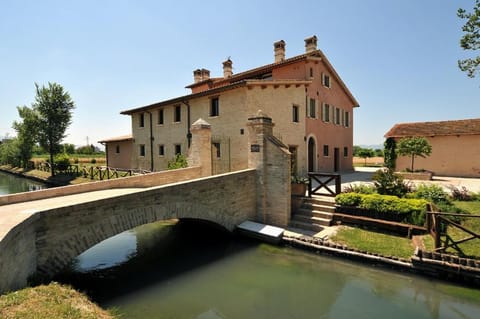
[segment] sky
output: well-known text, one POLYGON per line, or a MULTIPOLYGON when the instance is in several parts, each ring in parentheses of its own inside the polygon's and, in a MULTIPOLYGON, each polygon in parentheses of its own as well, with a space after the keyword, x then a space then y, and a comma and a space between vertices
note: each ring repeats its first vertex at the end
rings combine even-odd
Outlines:
POLYGON ((119 112, 190 93, 185 87, 193 82, 193 69, 209 68, 212 77, 223 76, 222 62, 230 56, 236 73, 273 62, 273 42, 284 39, 287 58, 304 53, 304 39, 313 35, 318 36, 318 48, 322 50, 361 106, 354 110, 354 145, 375 145, 384 143, 384 134, 396 123, 480 118, 480 75, 472 79, 458 69, 457 60, 474 56, 459 47, 464 22, 455 15, 459 7, 472 11, 474 0, 338 0, 288 1, 282 0, 204 1, 104 0, 60 1, 0 0, 0 136, 15 135, 12 124, 18 117, 17 106, 31 105, 35 97, 35 82, 42 86, 54 81, 63 86, 70 94, 76 105, 65 142, 81 146, 107 138, 131 133, 130 117, 119 112))

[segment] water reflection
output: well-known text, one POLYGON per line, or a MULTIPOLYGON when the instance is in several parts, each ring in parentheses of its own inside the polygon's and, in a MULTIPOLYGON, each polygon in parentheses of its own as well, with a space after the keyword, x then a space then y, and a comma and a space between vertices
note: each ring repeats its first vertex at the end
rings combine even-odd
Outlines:
POLYGON ((94 248, 79 258, 84 261, 76 263, 77 270, 63 275, 61 280, 73 283, 77 288, 88 291, 95 300, 105 307, 116 307, 127 318, 349 318, 477 318, 480 311, 480 291, 397 273, 287 248, 276 247, 230 236, 212 229, 193 224, 156 223, 140 227, 131 232, 124 233, 105 249, 111 257, 116 253, 124 262, 120 264, 107 258, 99 263, 96 255, 104 255, 94 248), (133 241, 132 234, 136 235, 136 253, 132 253, 133 241), (103 268, 109 259, 113 267, 103 268), (94 269, 88 268, 96 263, 101 266, 94 269), (119 239, 123 236, 130 239, 119 239))
POLYGON ((3 195, 23 192, 40 190, 41 189, 47 188, 47 185, 42 183, 31 180, 24 178, 15 176, 11 174, 0 172, 0 195, 3 195))

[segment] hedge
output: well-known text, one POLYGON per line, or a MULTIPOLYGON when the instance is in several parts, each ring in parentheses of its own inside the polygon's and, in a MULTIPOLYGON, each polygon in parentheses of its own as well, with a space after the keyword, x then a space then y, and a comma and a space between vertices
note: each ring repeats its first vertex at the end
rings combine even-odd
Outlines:
POLYGON ((336 196, 335 200, 336 204, 340 206, 339 210, 342 211, 342 206, 353 207, 357 208, 361 215, 371 217, 387 220, 400 222, 423 226, 425 222, 425 218, 428 202, 423 199, 413 199, 399 198, 395 196, 388 195, 372 194, 348 193, 343 193, 336 196))

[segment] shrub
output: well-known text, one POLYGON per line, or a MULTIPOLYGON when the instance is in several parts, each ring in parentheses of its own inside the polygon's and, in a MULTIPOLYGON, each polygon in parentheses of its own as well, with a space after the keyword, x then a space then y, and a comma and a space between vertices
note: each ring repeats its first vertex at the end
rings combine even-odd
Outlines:
POLYGON ((74 164, 78 164, 79 162, 79 160, 76 156, 74 159, 74 164))
POLYGON ((410 184, 406 183, 401 176, 395 173, 390 169, 385 170, 381 169, 376 171, 372 178, 374 180, 374 184, 378 193, 384 195, 392 195, 396 196, 401 197, 405 196, 411 189, 410 184))
POLYGON ((452 197, 454 200, 465 201, 470 201, 474 199, 474 194, 472 194, 468 191, 466 187, 464 186, 460 189, 456 187, 452 186, 451 189, 451 193, 452 197))
POLYGON ((90 162, 92 164, 96 164, 96 162, 97 162, 95 158, 92 158, 90 162))
POLYGON ((361 200, 361 196, 360 194, 351 192, 352 193, 343 193, 336 196, 335 199, 336 204, 343 206, 357 206, 360 204, 361 200))
POLYGON ((346 193, 351 193, 372 194, 376 192, 376 188, 374 186, 363 184, 350 184, 345 187, 344 186, 343 192, 346 193))
POLYGON ((424 199, 435 204, 446 203, 450 202, 449 201, 448 195, 443 189, 443 188, 437 185, 428 185, 422 184, 418 186, 417 185, 416 191, 411 195, 415 198, 422 199, 424 199))
POLYGON ((343 206, 355 206, 364 210, 366 216, 374 216, 381 219, 398 221, 423 226, 425 221, 425 216, 428 202, 423 199, 415 199, 399 198, 396 196, 391 195, 369 194, 347 193, 336 195, 336 204, 343 206))
POLYGON ((169 160, 167 165, 168 169, 175 169, 184 168, 188 167, 188 163, 186 158, 185 156, 181 154, 177 154, 174 159, 173 158, 170 162, 169 160))
POLYGON ((68 155, 69 154, 63 153, 55 156, 54 161, 54 162, 59 170, 63 170, 67 169, 70 164, 70 159, 68 155))

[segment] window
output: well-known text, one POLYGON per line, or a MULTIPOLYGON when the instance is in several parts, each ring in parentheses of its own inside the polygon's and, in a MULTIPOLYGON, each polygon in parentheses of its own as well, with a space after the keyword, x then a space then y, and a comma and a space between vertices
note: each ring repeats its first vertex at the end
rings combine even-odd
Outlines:
POLYGON ((164 111, 163 109, 159 109, 158 112, 158 123, 159 125, 163 125, 164 123, 164 111))
POLYGON ((180 144, 176 144, 175 143, 174 148, 175 155, 180 154, 181 154, 181 146, 180 144))
POLYGON ((212 150, 215 152, 216 158, 220 158, 221 156, 221 144, 217 142, 213 142, 215 143, 212 143, 214 149, 212 150))
POLYGON ((145 155, 145 146, 146 145, 143 144, 139 145, 139 155, 142 157, 146 156, 145 155))
POLYGON ((210 102, 210 117, 214 117, 219 116, 219 98, 217 97, 213 98, 212 98, 210 102))
POLYGON ((164 145, 159 145, 159 149, 158 147, 159 152, 158 155, 160 156, 164 156, 165 154, 164 149, 164 145))
POLYGON ((324 145, 323 148, 323 156, 329 156, 329 147, 328 145, 324 145))
POLYGON ((340 110, 339 108, 335 108, 335 124, 340 125, 340 110))
POLYGON ((144 113, 140 113, 139 116, 139 127, 144 127, 145 124, 144 113))
POLYGON ((295 122, 299 122, 299 107, 295 105, 293 105, 292 110, 292 121, 295 122))
POLYGON ((344 147, 343 154, 344 152, 343 156, 344 154, 344 157, 348 157, 348 147, 344 147))
POLYGON ((116 154, 119 154, 120 152, 120 145, 116 145, 116 154))
POLYGON ((314 75, 313 76, 314 72, 313 74, 313 68, 310 68, 310 75, 311 79, 314 75))
POLYGON ((328 87, 326 88, 330 88, 331 86, 330 80, 330 76, 326 74, 322 74, 322 82, 323 86, 328 87))
POLYGON ((330 105, 326 103, 324 103, 323 106, 322 118, 324 122, 330 122, 330 105))
POLYGON ((174 108, 174 122, 181 122, 181 107, 180 105, 176 105, 174 108))
POLYGON ((350 127, 350 118, 349 113, 347 110, 345 113, 345 119, 344 126, 346 127, 350 127))
POLYGON ((314 118, 316 118, 316 103, 315 99, 310 99, 309 116, 309 117, 314 118))

